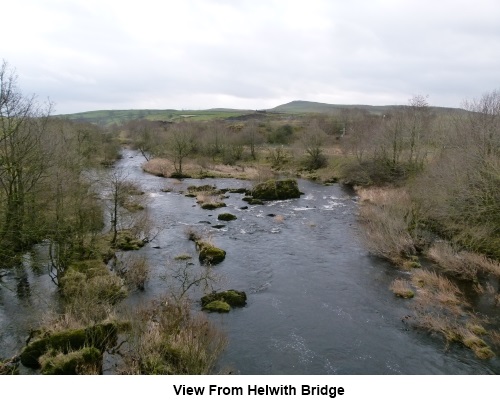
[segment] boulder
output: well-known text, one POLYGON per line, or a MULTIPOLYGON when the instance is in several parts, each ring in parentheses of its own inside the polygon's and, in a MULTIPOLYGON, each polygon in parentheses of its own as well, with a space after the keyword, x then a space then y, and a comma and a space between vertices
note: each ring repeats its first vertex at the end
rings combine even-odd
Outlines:
POLYGON ((221 262, 225 259, 226 252, 223 250, 207 243, 203 242, 198 242, 199 256, 199 261, 204 264, 209 264, 213 265, 217 264, 221 262))
POLYGON ((257 184, 251 191, 251 195, 256 199, 265 200, 281 200, 295 198, 299 198, 301 194, 298 188, 298 182, 294 179, 286 179, 284 180, 271 180, 261 183, 257 184))
POLYGON ((236 220, 237 218, 236 216, 230 213, 222 213, 218 215, 218 220, 229 221, 236 220))
POLYGON ((245 292, 242 291, 232 290, 233 289, 221 292, 215 292, 207 295, 201 298, 202 307, 206 307, 210 303, 214 301, 222 301, 228 303, 232 307, 242 307, 246 305, 246 301, 247 297, 245 292))
POLYGON ((223 301, 212 301, 204 307, 202 308, 205 310, 212 312, 218 312, 220 313, 229 312, 231 309, 230 305, 223 301))

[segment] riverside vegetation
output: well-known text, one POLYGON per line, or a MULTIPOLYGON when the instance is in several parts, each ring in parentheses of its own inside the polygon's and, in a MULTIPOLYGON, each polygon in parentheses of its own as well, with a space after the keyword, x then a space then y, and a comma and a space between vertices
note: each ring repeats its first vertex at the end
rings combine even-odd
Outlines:
MULTIPOLYGON (((195 198, 202 208, 216 210, 225 206, 223 199, 226 192, 245 193, 244 202, 260 205, 271 199, 300 197, 295 178, 300 177, 329 184, 339 181, 355 189, 359 197, 359 220, 363 224, 367 246, 372 253, 388 260, 400 270, 389 287, 412 312, 403 320, 411 326, 442 336, 447 345, 458 341, 482 359, 492 358, 500 347, 499 324, 471 310, 470 298, 481 297, 493 308, 500 306, 500 93, 494 91, 464 104, 461 110, 430 108, 426 98, 415 95, 407 105, 373 110, 343 108, 327 113, 250 113, 212 120, 131 120, 105 127, 51 116, 52 107, 20 92, 15 74, 5 62, 0 71, 1 90, 0 105, 0 258, 5 269, 20 263, 23 253, 36 244, 44 245, 49 253, 51 274, 62 301, 62 309, 34 327, 26 347, 17 355, 0 363, 0 373, 15 373, 20 360, 27 367, 40 368, 42 373, 102 373, 103 356, 113 354, 120 358, 116 373, 133 374, 191 374, 211 372, 225 344, 225 336, 191 307, 188 292, 192 286, 203 286, 209 291, 217 278, 212 268, 227 255, 204 236, 188 229, 187 236, 197 244, 200 262, 206 265, 200 275, 189 272, 189 254, 177 254, 175 278, 180 286, 170 294, 132 312, 121 311, 119 304, 131 290, 144 290, 149 272, 147 260, 123 256, 121 251, 138 250, 155 237, 147 214, 147 201, 137 184, 128 181, 126 174, 112 169, 122 147, 136 148, 146 159, 144 170, 160 177, 187 178, 231 177, 256 181, 253 190, 219 190, 209 185, 189 188, 185 196, 195 198)), ((204 296, 201 302, 204 310, 222 312, 246 303, 246 293, 232 290, 204 296)))

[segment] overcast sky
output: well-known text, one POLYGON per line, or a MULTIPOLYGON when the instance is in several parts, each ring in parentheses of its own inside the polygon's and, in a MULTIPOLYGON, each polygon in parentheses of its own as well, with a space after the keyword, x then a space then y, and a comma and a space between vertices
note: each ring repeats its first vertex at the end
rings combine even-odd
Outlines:
POLYGON ((462 101, 500 88, 500 0, 306 0, 296 1, 274 0, 180 0, 176 1, 138 0, 0 0, 1 25, 0 56, 16 69, 21 89, 27 94, 36 93, 41 100, 48 97, 55 103, 56 114, 103 109, 200 109, 216 107, 259 109, 272 107, 294 100, 349 104, 405 104, 414 94, 428 95, 431 105, 459 107, 462 101))

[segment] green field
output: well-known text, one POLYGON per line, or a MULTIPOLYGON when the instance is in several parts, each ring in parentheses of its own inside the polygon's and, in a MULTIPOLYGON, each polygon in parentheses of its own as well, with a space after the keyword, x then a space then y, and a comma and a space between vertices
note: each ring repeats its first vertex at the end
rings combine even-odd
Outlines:
MULTIPOLYGON (((159 110, 154 109, 110 110, 104 110, 84 112, 71 114, 59 115, 57 117, 83 122, 91 123, 103 126, 107 126, 115 124, 120 125, 132 120, 143 119, 154 121, 161 121, 176 122, 186 120, 190 121, 195 120, 201 120, 224 119, 242 117, 252 114, 256 114, 254 110, 244 110, 221 108, 215 108, 204 110, 177 110, 173 109, 159 110)), ((332 104, 304 101, 293 101, 265 111, 270 114, 307 114, 314 113, 331 114, 338 113, 344 109, 355 109, 364 110, 372 114, 384 114, 392 108, 398 107, 393 105, 381 106, 332 104)), ((457 110, 441 107, 431 107, 435 110, 457 110)))

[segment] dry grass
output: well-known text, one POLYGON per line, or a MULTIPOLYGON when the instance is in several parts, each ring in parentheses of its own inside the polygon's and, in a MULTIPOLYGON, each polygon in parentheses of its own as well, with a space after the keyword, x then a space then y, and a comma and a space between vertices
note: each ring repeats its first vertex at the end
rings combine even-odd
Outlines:
POLYGON ((160 158, 153 158, 142 165, 143 170, 148 173, 158 176, 168 177, 168 175, 174 171, 174 166, 172 162, 166 159, 160 158))
POLYGON ((412 281, 418 288, 414 304, 416 326, 437 333, 444 337, 446 343, 459 342, 473 351, 479 359, 487 359, 496 356, 481 337, 489 334, 478 317, 471 313, 466 312, 464 308, 466 304, 458 287, 449 279, 434 272, 420 269, 414 271, 412 275, 412 281))
POLYGON ((409 281, 401 279, 396 279, 391 283, 390 288, 390 289, 396 296, 404 298, 412 298, 414 297, 414 293, 411 287, 411 285, 409 281))
POLYGON ((278 223, 283 223, 285 219, 283 215, 277 215, 274 217, 274 221, 278 223))
POLYGON ((408 230, 410 226, 411 219, 411 203, 408 194, 403 189, 391 189, 372 188, 357 190, 361 200, 360 213, 360 218, 365 229, 365 237, 369 250, 376 255, 387 259, 396 264, 401 265, 406 263, 410 257, 414 256, 416 252, 415 247, 415 241, 408 230))
POLYGON ((141 257, 133 256, 128 259, 126 265, 124 269, 120 274, 125 281, 129 289, 136 289, 144 292, 146 282, 148 281, 150 274, 150 268, 147 260, 145 257, 141 257))
POLYGON ((133 315, 132 327, 128 339, 128 349, 124 355, 124 362, 120 370, 120 374, 207 374, 211 372, 219 355, 226 344, 226 338, 219 330, 213 327, 202 314, 192 315, 187 302, 174 303, 164 299, 150 305, 133 315))
POLYGON ((445 277, 431 271, 420 269, 413 271, 411 278, 414 284, 421 289, 418 299, 419 303, 428 305, 437 303, 454 310, 458 310, 462 302, 462 295, 458 287, 451 281, 445 277))
POLYGON ((463 251, 458 251, 451 246, 448 242, 442 241, 433 244, 428 251, 428 257, 434 261, 446 272, 467 280, 475 280, 478 273, 490 274, 500 278, 500 263, 494 261, 482 255, 475 253, 463 251))
MULTIPOLYGON (((253 180, 259 178, 259 169, 247 166, 215 164, 209 164, 201 158, 199 165, 195 160, 190 160, 183 164, 183 173, 193 178, 202 178, 206 177, 223 178, 233 178, 245 180, 253 180)), ((149 161, 144 163, 142 167, 145 172, 158 176, 167 177, 176 171, 173 163, 171 160, 164 158, 154 158, 149 161)))

